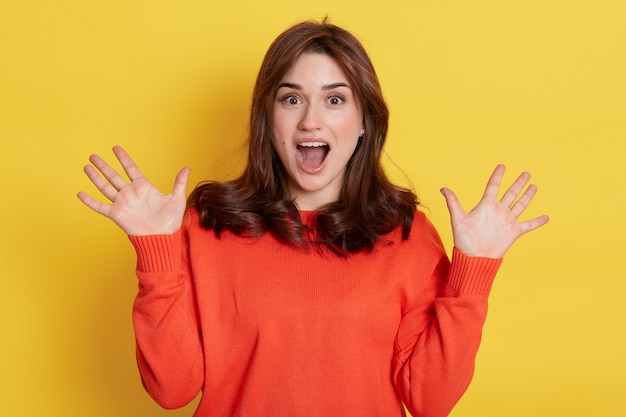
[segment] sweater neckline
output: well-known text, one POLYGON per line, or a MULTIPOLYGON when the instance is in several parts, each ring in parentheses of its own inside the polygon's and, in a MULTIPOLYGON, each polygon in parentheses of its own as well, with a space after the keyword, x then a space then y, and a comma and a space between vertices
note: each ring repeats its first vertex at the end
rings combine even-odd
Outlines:
POLYGON ((308 222, 315 218, 321 211, 319 210, 298 210, 300 217, 303 222, 308 222))

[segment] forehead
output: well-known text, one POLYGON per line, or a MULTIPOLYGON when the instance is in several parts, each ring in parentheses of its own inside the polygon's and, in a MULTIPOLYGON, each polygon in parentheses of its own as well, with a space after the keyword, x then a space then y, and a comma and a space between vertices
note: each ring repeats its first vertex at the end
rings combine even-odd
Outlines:
POLYGON ((305 85, 325 85, 340 82, 350 85, 349 79, 336 59, 327 54, 306 52, 299 56, 292 66, 288 69, 281 81, 295 82, 305 85))

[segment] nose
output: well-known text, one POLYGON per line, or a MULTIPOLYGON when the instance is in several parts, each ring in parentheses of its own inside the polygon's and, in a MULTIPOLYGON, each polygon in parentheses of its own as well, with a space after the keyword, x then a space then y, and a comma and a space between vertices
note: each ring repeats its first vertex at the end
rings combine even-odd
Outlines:
POLYGON ((299 129, 305 131, 313 131, 319 129, 321 126, 321 117, 320 110, 314 104, 310 103, 303 107, 302 114, 298 126, 299 129))

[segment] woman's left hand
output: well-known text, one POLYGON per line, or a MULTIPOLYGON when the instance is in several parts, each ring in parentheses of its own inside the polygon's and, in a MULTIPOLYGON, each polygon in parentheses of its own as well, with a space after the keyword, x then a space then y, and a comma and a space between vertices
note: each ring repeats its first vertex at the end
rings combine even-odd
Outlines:
POLYGON ((482 198, 476 207, 468 213, 461 206, 455 193, 447 188, 440 189, 445 198, 450 214, 455 248, 468 256, 495 258, 502 258, 514 242, 521 236, 546 224, 550 219, 545 215, 526 221, 518 222, 518 217, 524 212, 536 193, 537 189, 535 185, 531 184, 523 191, 530 178, 530 173, 523 172, 498 201, 498 195, 501 181, 505 171, 504 165, 498 165, 492 174, 488 182, 482 198))

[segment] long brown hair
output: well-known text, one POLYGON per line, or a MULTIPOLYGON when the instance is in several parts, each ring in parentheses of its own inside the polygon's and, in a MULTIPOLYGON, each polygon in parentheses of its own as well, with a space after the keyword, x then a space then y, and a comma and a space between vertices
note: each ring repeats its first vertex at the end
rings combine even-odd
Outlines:
POLYGON ((198 210, 202 227, 214 230, 218 237, 225 229, 244 236, 258 236, 268 231, 284 243, 300 246, 321 245, 342 256, 373 248, 388 233, 401 226, 403 239, 408 238, 418 200, 414 193, 391 183, 382 168, 381 159, 388 128, 389 114, 374 67, 360 42, 351 33, 329 22, 303 22, 288 29, 278 36, 267 51, 257 77, 252 100, 248 141, 248 161, 243 174, 235 180, 224 182, 211 181, 200 184, 189 197, 189 204, 198 210), (303 225, 297 207, 286 195, 286 173, 272 145, 272 118, 275 95, 284 75, 303 53, 319 53, 328 55, 336 60, 347 76, 363 112, 365 133, 348 163, 339 199, 320 209, 312 228, 303 225))

